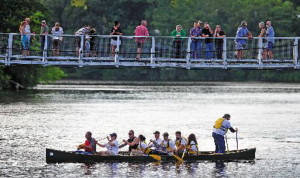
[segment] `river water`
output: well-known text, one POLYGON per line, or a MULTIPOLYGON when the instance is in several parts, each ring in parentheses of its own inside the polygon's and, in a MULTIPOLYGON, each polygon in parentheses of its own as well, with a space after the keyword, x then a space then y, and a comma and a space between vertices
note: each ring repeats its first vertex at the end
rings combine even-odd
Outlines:
MULTIPOLYGON (((300 177, 300 84, 229 83, 190 83, 186 85, 171 83, 165 85, 149 83, 127 85, 123 84, 110 85, 39 85, 36 90, 13 92, 0 90, 0 177, 142 177, 300 177), (231 113, 231 124, 238 129, 239 148, 257 148, 255 162, 229 162, 221 163, 207 162, 187 163, 179 165, 172 163, 155 164, 101 163, 89 165, 76 163, 56 164, 45 164, 45 148, 51 148, 65 150, 75 150, 77 145, 85 141, 84 135, 86 131, 92 131, 94 137, 99 139, 113 132, 117 132, 119 142, 126 137, 129 130, 134 129, 136 134, 144 134, 148 140, 152 137, 155 130, 162 132, 168 132, 173 140, 175 131, 180 130, 185 137, 194 132, 197 137, 200 150, 214 150, 214 144, 211 135, 213 122, 225 113, 231 113)), ((229 149, 236 149, 235 134, 228 133, 229 149)))

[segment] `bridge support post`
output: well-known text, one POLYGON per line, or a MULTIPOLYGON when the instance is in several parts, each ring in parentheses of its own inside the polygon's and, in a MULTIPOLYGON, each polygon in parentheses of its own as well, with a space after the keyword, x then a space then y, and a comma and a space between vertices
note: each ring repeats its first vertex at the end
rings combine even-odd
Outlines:
POLYGON ((262 57, 263 49, 262 40, 264 40, 260 37, 259 36, 258 43, 258 56, 257 56, 259 67, 257 68, 261 69, 263 64, 262 61, 262 57))
POLYGON ((155 68, 154 67, 155 50, 155 37, 152 37, 151 53, 150 58, 150 63, 151 67, 155 68))
POLYGON ((298 54, 299 56, 298 52, 299 48, 298 44, 299 46, 299 38, 295 38, 293 50, 293 54, 294 66, 295 69, 299 69, 298 56, 299 58, 298 54))
POLYGON ((79 52, 78 55, 79 53, 78 59, 78 63, 79 67, 83 67, 83 61, 84 49, 83 51, 84 47, 84 40, 85 36, 84 35, 80 35, 80 39, 81 39, 79 52))
POLYGON ((190 69, 191 65, 190 57, 191 55, 190 56, 191 51, 190 53, 191 49, 190 51, 191 41, 192 43, 191 37, 188 38, 187 48, 186 63, 186 69, 190 69))
POLYGON ((8 65, 9 67, 10 63, 10 59, 12 55, 12 48, 13 38, 13 34, 11 33, 9 33, 8 42, 7 51, 5 61, 5 65, 8 65))
POLYGON ((119 58, 118 60, 119 54, 118 56, 120 49, 120 37, 118 34, 117 39, 117 46, 115 50, 115 54, 114 58, 115 66, 118 67, 119 67, 119 58))
POLYGON ((225 38, 223 38, 223 51, 222 55, 223 63, 223 68, 226 69, 227 69, 227 39, 225 38))
POLYGON ((42 59, 44 66, 47 62, 47 58, 48 44, 48 35, 45 35, 45 39, 44 44, 45 42, 43 52, 43 57, 42 59))

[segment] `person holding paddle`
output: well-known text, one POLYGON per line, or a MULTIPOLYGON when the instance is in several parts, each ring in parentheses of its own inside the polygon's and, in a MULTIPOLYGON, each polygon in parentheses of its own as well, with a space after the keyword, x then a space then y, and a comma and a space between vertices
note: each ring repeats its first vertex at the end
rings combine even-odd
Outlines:
POLYGON ((92 139, 92 134, 89 130, 85 135, 86 139, 85 143, 78 146, 78 150, 83 149, 85 150, 85 152, 93 154, 96 152, 96 146, 97 142, 93 137, 92 139))
POLYGON ((228 130, 228 129, 233 133, 238 131, 238 129, 233 129, 229 121, 231 116, 229 114, 225 114, 222 118, 220 118, 215 121, 215 125, 213 127, 213 131, 212 135, 214 139, 215 145, 215 153, 225 153, 225 144, 224 137, 226 134, 228 130))
POLYGON ((177 148, 175 152, 178 156, 179 154, 181 155, 183 154, 186 148, 187 144, 187 140, 183 137, 182 138, 181 133, 180 131, 176 131, 175 134, 176 138, 175 141, 174 141, 177 148))
POLYGON ((107 149, 107 151, 101 151, 97 153, 103 156, 112 155, 118 155, 119 150, 118 152, 119 147, 118 142, 116 139, 117 138, 117 134, 116 133, 112 133, 111 135, 110 133, 110 141, 108 136, 107 138, 108 140, 108 143, 105 144, 95 143, 99 146, 104 148, 105 146, 107 149))
POLYGON ((134 132, 135 131, 131 130, 128 132, 129 138, 128 140, 123 139, 123 140, 124 143, 118 147, 121 148, 127 145, 129 145, 129 152, 133 151, 131 150, 136 150, 138 148, 139 144, 139 140, 136 136, 135 138, 134 132))

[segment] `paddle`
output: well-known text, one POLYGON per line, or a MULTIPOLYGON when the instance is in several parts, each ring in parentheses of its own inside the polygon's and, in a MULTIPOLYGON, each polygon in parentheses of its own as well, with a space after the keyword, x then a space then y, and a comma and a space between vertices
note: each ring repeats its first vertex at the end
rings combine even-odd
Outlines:
POLYGON ((152 154, 148 155, 158 161, 161 161, 161 156, 157 155, 152 154))
POLYGON ((236 139, 237 149, 237 153, 238 151, 238 129, 236 127, 236 139))
POLYGON ((225 139, 227 148, 227 152, 229 152, 228 142, 227 139, 227 135, 225 135, 225 139))
MULTIPOLYGON (((172 156, 177 160, 181 162, 183 162, 183 159, 178 156, 174 154, 172 154, 168 152, 162 152, 168 154, 170 156, 172 156)), ((152 141, 155 145, 157 147, 162 147, 162 146, 158 144, 154 141, 152 141)), ((159 156, 160 158, 161 161, 161 156, 159 156)))

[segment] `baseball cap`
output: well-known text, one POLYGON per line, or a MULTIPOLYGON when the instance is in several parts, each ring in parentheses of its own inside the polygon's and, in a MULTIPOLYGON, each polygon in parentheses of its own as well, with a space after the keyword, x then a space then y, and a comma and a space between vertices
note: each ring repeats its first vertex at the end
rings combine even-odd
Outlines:
POLYGON ((46 21, 44 20, 42 20, 42 23, 46 23, 46 21))

